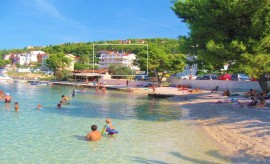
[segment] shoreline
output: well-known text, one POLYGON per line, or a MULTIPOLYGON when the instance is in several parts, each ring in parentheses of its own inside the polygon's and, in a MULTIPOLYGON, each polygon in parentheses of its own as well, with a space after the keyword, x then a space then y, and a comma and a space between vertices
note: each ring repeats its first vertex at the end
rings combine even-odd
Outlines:
MULTIPOLYGON (((220 150, 222 156, 229 159, 234 163, 269 163, 270 159, 270 110, 269 106, 262 108, 241 108, 230 102, 220 104, 216 104, 217 101, 229 100, 232 98, 225 96, 221 96, 222 92, 212 93, 209 91, 202 91, 198 93, 191 93, 184 91, 179 91, 174 87, 161 87, 156 89, 156 94, 175 94, 175 96, 168 99, 172 101, 177 102, 180 107, 184 109, 184 119, 189 120, 207 133, 207 135, 220 150)), ((147 95, 148 93, 152 93, 152 89, 134 88, 133 93, 147 95)), ((241 92, 240 95, 236 97, 244 101, 249 101, 249 98, 245 98, 241 92)))
POLYGON ((191 94, 184 97, 175 97, 172 101, 183 101, 179 103, 180 107, 188 109, 189 114, 186 119, 193 121, 196 125, 201 126, 214 141, 217 142, 218 146, 223 154, 222 155, 230 159, 234 163, 269 163, 270 159, 270 108, 243 108, 235 107, 233 103, 217 104, 214 102, 228 98, 215 93, 204 93, 199 95, 191 94))

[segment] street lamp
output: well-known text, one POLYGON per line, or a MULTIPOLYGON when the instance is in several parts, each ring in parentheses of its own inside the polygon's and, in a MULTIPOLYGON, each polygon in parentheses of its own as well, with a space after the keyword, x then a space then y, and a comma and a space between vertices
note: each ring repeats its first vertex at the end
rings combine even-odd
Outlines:
POLYGON ((190 67, 190 73, 189 80, 192 80, 192 69, 190 67))

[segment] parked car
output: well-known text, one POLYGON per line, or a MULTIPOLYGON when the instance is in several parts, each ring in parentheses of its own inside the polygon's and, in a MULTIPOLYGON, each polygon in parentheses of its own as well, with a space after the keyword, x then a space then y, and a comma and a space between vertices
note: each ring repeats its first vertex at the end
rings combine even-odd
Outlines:
POLYGON ((144 80, 148 80, 150 78, 146 75, 137 75, 136 77, 135 75, 135 80, 139 80, 137 81, 144 80))
POLYGON ((207 74, 203 76, 202 79, 203 80, 217 80, 218 79, 218 75, 216 74, 207 74))
POLYGON ((202 80, 203 78, 203 76, 198 76, 197 75, 196 80, 202 80))
POLYGON ((231 80, 238 81, 250 81, 250 77, 248 75, 241 73, 235 73, 237 74, 233 74, 231 77, 231 80))
POLYGON ((219 76, 218 79, 219 80, 231 80, 231 74, 223 74, 219 76))

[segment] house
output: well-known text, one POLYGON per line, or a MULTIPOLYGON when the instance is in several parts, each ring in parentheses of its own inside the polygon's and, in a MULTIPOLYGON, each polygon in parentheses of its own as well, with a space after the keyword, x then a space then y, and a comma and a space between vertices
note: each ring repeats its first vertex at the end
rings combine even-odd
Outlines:
POLYGON ((47 54, 43 51, 29 51, 31 52, 16 53, 12 54, 8 54, 4 56, 4 59, 7 60, 11 60, 13 64, 25 65, 29 65, 32 62, 38 62, 38 55, 43 54, 47 54))
POLYGON ((74 71, 74 65, 76 58, 77 60, 76 56, 75 56, 71 54, 66 54, 65 56, 71 60, 70 65, 71 66, 64 68, 71 71, 74 71))
POLYGON ((133 64, 136 59, 136 55, 133 53, 128 53, 124 52, 120 53, 117 51, 118 52, 112 51, 106 51, 104 50, 99 52, 99 62, 98 69, 102 69, 107 68, 112 64, 116 64, 129 67, 133 70, 138 71, 140 70, 139 67, 133 64))

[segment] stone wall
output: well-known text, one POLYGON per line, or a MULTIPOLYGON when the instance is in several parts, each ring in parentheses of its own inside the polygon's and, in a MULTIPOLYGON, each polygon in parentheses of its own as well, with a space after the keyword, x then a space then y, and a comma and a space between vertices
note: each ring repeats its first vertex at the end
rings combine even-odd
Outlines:
POLYGON ((197 88, 205 90, 211 90, 215 88, 217 86, 219 86, 219 90, 224 90, 229 89, 230 91, 237 92, 245 92, 249 90, 250 89, 255 89, 260 92, 262 90, 258 82, 256 81, 233 81, 215 80, 183 80, 175 78, 171 78, 170 81, 171 85, 176 86, 180 84, 183 85, 188 85, 192 87, 193 88, 197 88))

